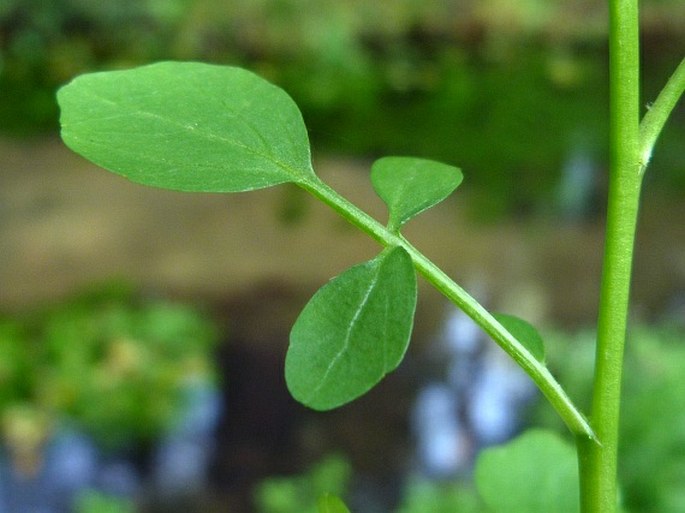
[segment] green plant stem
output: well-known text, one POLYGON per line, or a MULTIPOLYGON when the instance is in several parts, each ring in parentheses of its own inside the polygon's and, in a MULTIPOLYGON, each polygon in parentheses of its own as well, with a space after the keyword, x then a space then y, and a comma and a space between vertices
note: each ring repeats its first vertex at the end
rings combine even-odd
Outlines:
POLYGON ((528 374, 547 398, 571 431, 580 438, 597 440, 588 422, 544 365, 539 361, 481 305, 403 237, 390 230, 352 204, 321 181, 308 181, 298 184, 303 188, 335 210, 350 222, 368 234, 384 246, 402 246, 410 255, 418 272, 439 291, 469 316, 509 354, 528 374))
POLYGON ((472 319, 508 354, 518 363, 537 385, 571 431, 582 438, 597 441, 596 437, 587 420, 572 402, 561 386, 551 374, 545 365, 536 359, 533 355, 480 304, 433 263, 407 242, 404 246, 410 253, 419 272, 439 291, 472 319))
POLYGON ((651 157, 652 151, 657 139, 671 112, 685 91, 685 59, 683 59, 667 82, 655 101, 649 108, 640 125, 640 150, 641 164, 640 173, 643 174, 651 157))
POLYGON ((632 263, 641 181, 639 122, 639 91, 638 0, 610 0, 610 163, 609 190, 604 260, 601 285, 591 423, 599 439, 599 445, 580 438, 577 444, 579 461, 581 493, 581 512, 586 513, 615 513, 618 507, 617 458, 621 385, 632 263))

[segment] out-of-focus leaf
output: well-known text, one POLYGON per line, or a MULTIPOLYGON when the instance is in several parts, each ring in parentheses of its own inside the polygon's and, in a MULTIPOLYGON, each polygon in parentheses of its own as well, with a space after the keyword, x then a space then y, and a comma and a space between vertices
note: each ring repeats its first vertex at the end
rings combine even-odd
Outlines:
POLYGON ((320 497, 317 504, 319 513, 350 513, 349 509, 346 506, 342 500, 338 497, 329 493, 326 493, 320 497))
POLYGON ((578 469, 574 448, 552 432, 540 430, 529 430, 516 439, 504 445, 487 449, 478 458, 475 471, 476 483, 483 500, 493 513, 579 513, 578 469))

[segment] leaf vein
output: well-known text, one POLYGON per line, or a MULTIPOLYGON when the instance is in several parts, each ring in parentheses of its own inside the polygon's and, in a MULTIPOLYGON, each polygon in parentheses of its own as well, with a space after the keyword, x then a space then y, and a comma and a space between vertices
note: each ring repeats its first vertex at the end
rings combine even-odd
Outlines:
POLYGON ((380 272, 380 269, 377 269, 375 274, 368 287, 363 298, 358 307, 352 316, 345 334, 344 341, 341 348, 333 358, 329 364, 320 381, 310 395, 310 398, 315 396, 324 385, 329 375, 338 362, 342 357, 344 353, 348 350, 355 325, 369 300, 373 291, 377 284, 380 272))
MULTIPOLYGON (((269 161, 286 172, 296 182, 301 182, 302 178, 296 169, 271 154, 246 145, 234 138, 229 138, 202 129, 194 128, 193 133, 210 141, 216 141, 231 145, 240 149, 269 161)), ((155 112, 149 110, 129 108, 106 97, 100 95, 92 91, 88 91, 94 99, 116 106, 121 111, 126 111, 130 114, 149 117, 176 128, 186 133, 190 132, 186 124, 179 122, 155 112)), ((241 115, 237 111, 233 110, 231 112, 234 116, 239 118, 258 138, 262 145, 268 146, 267 142, 262 134, 241 115)), ((120 117, 125 116, 122 113, 120 117)))

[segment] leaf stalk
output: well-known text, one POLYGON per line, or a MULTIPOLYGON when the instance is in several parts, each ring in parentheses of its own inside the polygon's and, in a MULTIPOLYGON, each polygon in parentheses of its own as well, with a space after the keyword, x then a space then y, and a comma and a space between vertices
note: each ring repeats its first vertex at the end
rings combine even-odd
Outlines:
POLYGON ((597 442, 597 438, 588 421, 574 404, 545 366, 539 361, 505 328, 479 303, 430 260, 399 234, 390 230, 340 195, 323 182, 309 180, 298 183, 298 185, 332 208, 348 221, 369 235, 384 246, 401 246, 409 253, 418 272, 441 293, 474 321, 508 354, 521 366, 545 395, 572 433, 581 438, 597 442))
POLYGON ((640 125, 640 175, 643 175, 649 162, 654 147, 657 139, 670 114, 685 91, 685 57, 680 63, 644 116, 640 125))

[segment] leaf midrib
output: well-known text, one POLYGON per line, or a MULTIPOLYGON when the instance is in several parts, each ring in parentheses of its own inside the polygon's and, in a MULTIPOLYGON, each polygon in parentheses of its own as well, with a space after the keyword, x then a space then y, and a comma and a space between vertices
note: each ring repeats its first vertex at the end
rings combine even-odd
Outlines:
POLYGON ((373 291, 377 284, 380 273, 380 262, 375 270, 375 273, 362 300, 354 313, 346 331, 344 341, 342 347, 330 362, 319 383, 309 395, 307 401, 311 401, 312 398, 316 396, 321 389, 325 385, 329 375, 343 355, 348 349, 351 341, 351 337, 355 327, 356 323, 369 300, 373 291))
MULTIPOLYGON (((241 143, 234 139, 230 139, 202 128, 193 128, 191 132, 186 125, 175 120, 164 116, 158 113, 140 109, 135 110, 98 94, 92 90, 88 90, 88 92, 93 99, 108 104, 121 111, 126 112, 120 116, 133 115, 147 116, 178 129, 187 134, 192 133, 209 141, 218 141, 225 144, 233 146, 264 159, 272 163, 283 170, 291 177, 291 181, 295 183, 314 183, 303 174, 309 173, 310 169, 300 170, 291 166, 271 153, 265 153, 241 143)), ((231 114, 240 119, 260 140, 264 144, 268 147, 268 143, 258 129, 253 126, 250 122, 245 121, 244 116, 237 114, 237 111, 230 110, 231 114)), ((79 121, 71 125, 88 122, 86 121, 79 121)), ((113 118, 118 116, 110 116, 113 118)))

